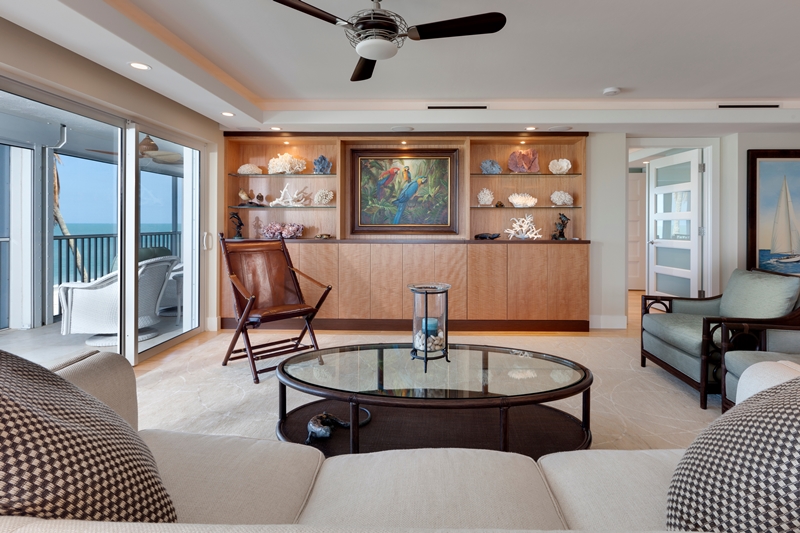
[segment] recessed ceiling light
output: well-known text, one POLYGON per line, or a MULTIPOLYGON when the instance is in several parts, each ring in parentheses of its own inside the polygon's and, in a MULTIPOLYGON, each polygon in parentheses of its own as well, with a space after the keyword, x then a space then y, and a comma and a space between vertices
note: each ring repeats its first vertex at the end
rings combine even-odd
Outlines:
POLYGON ((649 161, 644 161, 643 164, 649 164, 649 161))
POLYGON ((274 127, 269 128, 274 131, 281 131, 281 128, 276 126, 274 127))
POLYGON ((526 127, 526 128, 527 131, 531 131, 536 130, 536 127, 526 127))
POLYGON ((408 143, 405 141, 401 141, 401 144, 405 145, 408 143))
POLYGON ((146 64, 138 62, 129 62, 128 64, 133 68, 139 70, 151 70, 150 66, 146 64))
POLYGON ((291 143, 288 141, 284 141, 285 146, 286 145, 288 145, 291 143))
POLYGON ((527 143, 525 141, 521 141, 521 142, 519 143, 523 145, 527 143))
POLYGON ((572 129, 572 127, 568 126, 555 126, 548 128, 548 131, 552 131, 556 132, 561 131, 568 131, 572 129))
POLYGON ((396 126, 391 128, 392 131, 397 132, 409 132, 414 130, 414 128, 409 126, 396 126))
POLYGON ((235 114, 231 112, 223 112, 220 114, 224 115, 222 116, 231 117, 235 116, 235 114))
POLYGON ((614 96, 620 93, 621 89, 617 87, 608 87, 603 90, 603 95, 606 96, 614 96))

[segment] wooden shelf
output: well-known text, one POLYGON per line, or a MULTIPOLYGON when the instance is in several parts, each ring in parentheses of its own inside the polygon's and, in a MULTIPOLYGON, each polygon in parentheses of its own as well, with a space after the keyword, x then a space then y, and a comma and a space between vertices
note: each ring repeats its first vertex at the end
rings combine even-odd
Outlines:
POLYGON ((563 174, 541 173, 498 173, 494 174, 478 173, 473 173, 469 176, 493 177, 491 176, 507 176, 530 177, 549 177, 553 178, 568 177, 579 177, 583 174, 577 174, 571 173, 563 174))
POLYGON ((254 178, 261 177, 273 177, 296 178, 319 177, 335 177, 337 174, 317 174, 313 173, 295 174, 264 174, 266 173, 258 174, 251 174, 229 173, 228 175, 232 177, 254 178))
POLYGON ((259 209, 263 210, 280 209, 335 209, 337 205, 331 205, 315 206, 311 205, 307 206, 273 206, 263 205, 261 206, 228 206, 229 209, 259 209))
POLYGON ((577 206, 573 205, 565 206, 539 206, 523 207, 507 206, 499 207, 491 206, 471 205, 470 208, 473 209, 565 209, 574 208, 579 209, 584 206, 577 206))

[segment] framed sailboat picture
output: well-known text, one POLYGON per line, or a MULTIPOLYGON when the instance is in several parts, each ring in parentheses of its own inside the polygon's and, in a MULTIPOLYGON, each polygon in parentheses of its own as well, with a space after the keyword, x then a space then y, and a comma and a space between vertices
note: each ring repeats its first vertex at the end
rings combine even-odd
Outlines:
POLYGON ((786 274, 800 275, 800 213, 794 205, 800 206, 800 149, 796 150, 748 150, 747 199, 747 268, 758 268, 786 274))

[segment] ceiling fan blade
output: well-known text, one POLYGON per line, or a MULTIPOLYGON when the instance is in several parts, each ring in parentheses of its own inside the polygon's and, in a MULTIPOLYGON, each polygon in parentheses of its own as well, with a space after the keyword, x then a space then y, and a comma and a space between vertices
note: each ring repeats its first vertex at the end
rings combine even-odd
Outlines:
POLYGON ((103 154, 112 155, 118 155, 118 153, 116 152, 102 150, 90 149, 87 148, 86 151, 94 152, 103 154))
POLYGON ((276 2, 322 20, 331 24, 338 25, 347 25, 348 23, 344 20, 316 7, 299 0, 273 0, 276 2))
POLYGON ((371 78, 377 61, 363 58, 359 58, 359 61, 351 77, 351 81, 361 81, 366 80, 371 78))
POLYGON ((502 13, 493 12, 453 19, 409 27, 407 33, 409 38, 413 40, 423 40, 441 38, 495 33, 503 28, 506 22, 506 18, 502 13))

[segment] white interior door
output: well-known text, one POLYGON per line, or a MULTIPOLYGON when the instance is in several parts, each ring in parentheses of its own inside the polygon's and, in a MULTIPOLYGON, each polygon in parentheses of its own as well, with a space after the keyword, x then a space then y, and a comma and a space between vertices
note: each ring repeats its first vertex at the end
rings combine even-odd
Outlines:
POLYGON ((647 229, 646 220, 646 206, 647 202, 646 183, 646 173, 629 173, 628 182, 628 241, 627 245, 628 255, 628 290, 646 290, 646 265, 647 267, 646 254, 647 229))
POLYGON ((648 234, 648 294, 686 297, 696 297, 701 289, 701 251, 702 243, 700 228, 702 200, 700 196, 702 150, 691 150, 652 161, 648 169, 649 192, 648 199, 649 208, 648 234))

